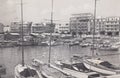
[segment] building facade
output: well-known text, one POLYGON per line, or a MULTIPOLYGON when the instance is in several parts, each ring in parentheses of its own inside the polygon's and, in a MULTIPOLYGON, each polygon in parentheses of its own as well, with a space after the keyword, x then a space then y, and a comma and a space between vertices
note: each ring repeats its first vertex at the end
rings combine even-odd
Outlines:
POLYGON ((93 18, 93 14, 89 13, 81 13, 79 14, 72 14, 72 16, 70 18, 70 31, 72 32, 76 32, 76 34, 79 33, 77 34, 81 33, 86 34, 89 32, 91 32, 91 26, 92 28, 91 24, 92 26, 91 21, 93 18))
POLYGON ((109 36, 115 36, 119 35, 120 27, 120 17, 108 17, 104 18, 97 18, 96 21, 95 31, 99 33, 100 34, 101 34, 109 36))
POLYGON ((4 31, 4 26, 1 22, 0 24, 0 33, 1 35, 4 31))
POLYGON ((70 27, 69 23, 58 23, 60 24, 56 24, 55 31, 55 32, 60 33, 61 33, 65 34, 70 33, 70 27))
POLYGON ((120 27, 120 17, 107 17, 105 21, 105 31, 106 35, 115 36, 115 35, 119 35, 120 27))
POLYGON ((54 32, 55 24, 50 25, 52 24, 50 23, 36 23, 32 24, 32 25, 31 29, 32 33, 47 33, 54 32))
MULTIPOLYGON (((10 26, 10 32, 13 33, 20 33, 21 35, 22 31, 22 26, 21 22, 12 22, 10 26)), ((23 31, 24 35, 29 35, 31 32, 31 28, 32 22, 23 22, 23 31)))
POLYGON ((41 33, 45 32, 45 25, 42 23, 36 23, 32 24, 32 29, 31 27, 32 33, 41 33))

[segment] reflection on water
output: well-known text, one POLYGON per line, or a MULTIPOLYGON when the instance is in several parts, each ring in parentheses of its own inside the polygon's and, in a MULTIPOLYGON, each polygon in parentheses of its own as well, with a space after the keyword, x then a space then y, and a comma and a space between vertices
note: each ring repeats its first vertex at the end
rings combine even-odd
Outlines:
MULTIPOLYGON (((1 64, 5 64, 5 65, 7 69, 7 74, 5 78, 14 78, 14 69, 15 65, 18 65, 16 64, 21 63, 21 48, 19 47, 15 47, 13 48, 0 48, 0 62, 1 64)), ((87 48, 82 48, 79 46, 74 46, 70 47, 67 45, 63 45, 59 46, 53 46, 51 50, 52 50, 51 53, 51 61, 53 62, 55 60, 69 60, 70 57, 75 54, 82 56, 85 55, 91 55, 91 51, 89 47, 87 48)), ((25 63, 30 64, 31 64, 31 60, 34 58, 36 58, 45 61, 43 62, 47 62, 48 60, 48 54, 49 50, 48 52, 49 48, 48 47, 34 46, 35 47, 31 46, 31 48, 29 45, 28 47, 24 47, 25 53, 25 63)), ((100 57, 104 60, 111 61, 109 62, 113 63, 117 65, 120 65, 119 61, 120 57, 119 55, 113 55, 109 56, 102 56, 100 57)), ((115 54, 120 52, 118 51, 112 51, 114 52, 110 51, 109 52, 105 51, 99 51, 101 52, 96 51, 99 55, 110 54, 115 54)))

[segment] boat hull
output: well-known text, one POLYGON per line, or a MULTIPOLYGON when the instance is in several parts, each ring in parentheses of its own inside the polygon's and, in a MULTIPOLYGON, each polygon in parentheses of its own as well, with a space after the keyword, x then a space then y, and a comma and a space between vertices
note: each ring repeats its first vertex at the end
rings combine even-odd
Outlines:
POLYGON ((42 75, 41 77, 37 70, 31 67, 32 66, 26 66, 28 65, 23 66, 20 64, 18 64, 15 68, 14 72, 15 70, 15 78, 42 78, 42 75), (28 70, 30 71, 27 71, 28 70))
POLYGON ((99 48, 99 50, 106 51, 118 51, 118 48, 99 48))
POLYGON ((108 70, 110 69, 103 68, 96 64, 93 65, 93 64, 88 63, 84 61, 83 63, 87 69, 91 70, 104 74, 108 75, 112 75, 116 74, 116 71, 108 70))

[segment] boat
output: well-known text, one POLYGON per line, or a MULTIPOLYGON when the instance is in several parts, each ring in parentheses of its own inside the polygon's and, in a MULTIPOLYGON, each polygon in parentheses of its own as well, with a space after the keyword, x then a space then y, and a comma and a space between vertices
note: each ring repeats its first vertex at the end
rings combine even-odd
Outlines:
POLYGON ((43 78, 39 72, 34 68, 32 66, 26 65, 22 66, 22 64, 18 64, 15 68, 15 78, 43 78))
POLYGON ((22 37, 21 35, 22 39, 22 46, 21 44, 22 52, 22 63, 19 64, 15 66, 15 68, 14 73, 15 71, 14 75, 15 73, 15 78, 42 78, 41 74, 34 68, 32 66, 25 64, 24 59, 24 46, 23 48, 24 44, 23 46, 24 42, 23 44, 24 40, 23 33, 24 35, 23 30, 23 1, 21 0, 21 19, 22 33, 22 37))
POLYGON ((118 51, 119 49, 119 47, 111 45, 102 44, 102 46, 101 44, 98 48, 98 50, 107 51, 118 51))
POLYGON ((83 47, 88 47, 89 45, 89 43, 85 42, 80 43, 80 46, 83 47))
POLYGON ((56 66, 52 64, 44 63, 45 62, 38 60, 40 59, 33 59, 32 64, 34 66, 40 70, 41 71, 41 75, 46 78, 66 78, 66 77, 73 78, 70 74, 64 71, 56 66), (70 77, 70 76, 71 76, 72 77, 70 77))
POLYGON ((69 42, 69 46, 72 46, 79 45, 79 41, 74 41, 76 40, 72 41, 69 42))
POLYGON ((48 46, 52 45, 50 46, 54 46, 58 45, 56 41, 51 41, 51 45, 49 41, 46 41, 46 43, 48 46))
POLYGON ((92 41, 93 44, 92 49, 93 47, 92 51, 92 55, 90 56, 91 55, 87 56, 84 56, 80 58, 82 60, 80 60, 84 65, 87 69, 97 72, 102 74, 109 75, 115 75, 120 74, 120 70, 119 67, 116 66, 112 64, 107 61, 104 61, 99 58, 97 58, 97 53, 95 53, 95 48, 94 50, 95 46, 95 37, 94 39, 95 33, 95 29, 96 21, 95 23, 96 18, 95 20, 96 16, 96 1, 98 0, 95 0, 94 16, 94 21, 93 34, 93 43, 92 41))
MULTIPOLYGON (((48 61, 49 62, 45 63, 44 62, 39 60, 39 59, 34 58, 32 61, 32 65, 38 70, 40 71, 43 78, 64 78, 69 75, 65 75, 57 70, 55 69, 59 69, 57 67, 51 64, 51 46, 55 45, 55 43, 54 45, 55 41, 52 41, 51 37, 52 39, 52 32, 50 32, 50 36, 48 41, 45 43, 47 43, 49 47, 49 51, 48 49, 49 53, 49 56, 48 61)), ((52 5, 51 18, 51 27, 53 24, 53 0, 52 1, 52 5)))
POLYGON ((80 63, 81 62, 71 64, 71 63, 66 62, 56 61, 57 66, 59 67, 64 71, 68 73, 77 78, 100 78, 104 77, 100 74, 91 70, 87 69, 82 62, 80 63))
POLYGON ((87 68, 94 71, 104 74, 109 75, 113 75, 120 74, 120 67, 118 67, 112 64, 107 61, 103 61, 97 58, 98 59, 94 58, 83 58, 83 63, 85 66, 87 68))

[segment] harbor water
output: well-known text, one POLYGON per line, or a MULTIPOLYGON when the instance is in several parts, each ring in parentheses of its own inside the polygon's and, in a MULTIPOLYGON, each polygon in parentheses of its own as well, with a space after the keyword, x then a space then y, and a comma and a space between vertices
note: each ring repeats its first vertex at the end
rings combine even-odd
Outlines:
MULTIPOLYGON (((17 64, 21 63, 21 59, 22 55, 21 57, 22 52, 21 51, 21 47, 13 47, 9 48, 0 48, 0 64, 4 64, 6 68, 6 76, 5 74, 4 78, 14 78, 14 68, 17 64)), ((51 61, 53 64, 55 60, 70 60, 70 58, 74 55, 84 56, 85 55, 91 55, 92 51, 91 52, 90 47, 85 47, 75 46, 71 46, 71 47, 67 45, 61 45, 57 46, 52 46, 51 51, 51 61)), ((30 65, 32 60, 32 59, 36 58, 45 62, 48 62, 49 47, 47 46, 25 46, 24 49, 25 50, 24 55, 25 63, 30 65)), ((98 54, 96 55, 103 55, 101 56, 97 56, 99 57, 103 60, 105 60, 111 62, 113 64, 120 66, 120 54, 119 56, 120 51, 94 51, 98 54)))

